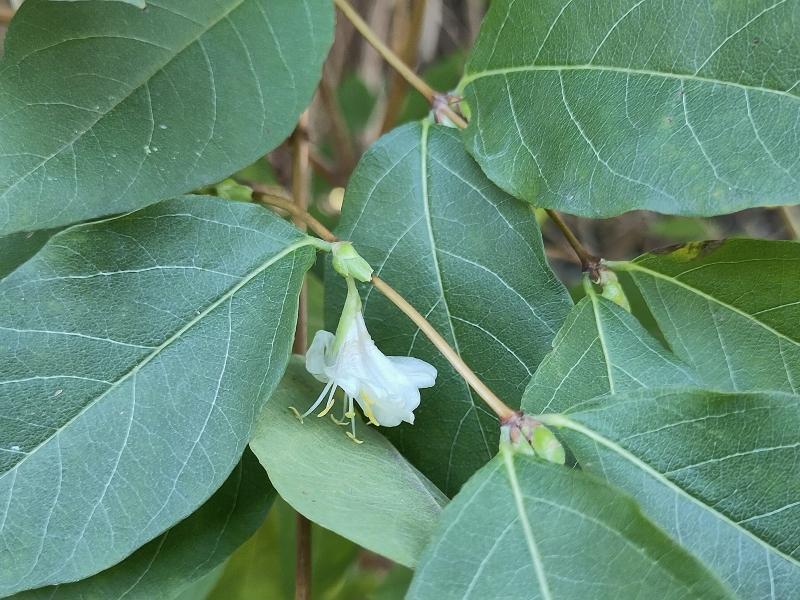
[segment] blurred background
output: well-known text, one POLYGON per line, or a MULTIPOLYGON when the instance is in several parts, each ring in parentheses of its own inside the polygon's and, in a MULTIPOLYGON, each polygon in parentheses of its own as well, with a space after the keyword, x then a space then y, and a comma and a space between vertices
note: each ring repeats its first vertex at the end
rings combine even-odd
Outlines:
MULTIPOLYGON (((342 204, 347 180, 363 152, 385 132, 402 123, 426 117, 429 109, 422 97, 406 85, 344 19, 338 19, 336 37, 316 96, 308 111, 307 128, 294 134, 308 136, 311 144, 310 157, 313 173, 311 212, 331 229, 335 227, 342 204)), ((382 39, 438 91, 453 90, 459 81, 467 53, 479 31, 488 0, 353 0, 353 4, 382 39)), ((800 236, 800 211, 796 208, 756 209, 710 219, 671 217, 640 211, 605 220, 591 220, 564 216, 589 250, 610 260, 634 257, 644 251, 671 244, 729 237, 754 237, 791 240, 800 236)), ((295 516, 291 508, 278 499, 261 529, 221 568, 186 593, 184 600, 207 597, 216 600, 280 600, 294 597, 295 516)), ((312 531, 313 599, 388 600, 402 598, 412 573, 332 533, 315 526, 312 531)), ((291 149, 288 141, 263 159, 234 175, 235 181, 265 192, 286 196, 290 187, 291 149)), ((574 254, 542 210, 539 216, 549 258, 560 277, 576 296, 580 294, 580 269, 574 254)), ((309 278, 309 335, 322 327, 322 299, 321 268, 319 264, 309 278)), ((5 37, 8 23, 21 2, 17 0, 0 0, 0 41, 5 37)), ((627 289, 635 312, 647 326, 649 318, 632 290, 627 289)), ((231 194, 230 182, 204 191, 224 195, 231 194)))

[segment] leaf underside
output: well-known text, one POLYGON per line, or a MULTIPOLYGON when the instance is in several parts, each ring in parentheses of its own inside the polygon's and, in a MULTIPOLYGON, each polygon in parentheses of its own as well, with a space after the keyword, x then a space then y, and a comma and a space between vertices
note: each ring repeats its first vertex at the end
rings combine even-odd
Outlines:
POLYGON ((295 324, 299 289, 315 254, 301 233, 262 207, 212 198, 189 197, 161 203, 128 216, 75 227, 55 235, 41 251, 0 283, 0 564, 0 594, 82 578, 107 568, 191 513, 220 486, 241 456, 259 410, 285 369, 295 324))
MULTIPOLYGON (((105 600, 172 600, 189 591, 192 585, 210 575, 242 544, 253 534, 263 521, 276 494, 253 453, 247 452, 220 489, 194 513, 132 554, 126 559, 107 570, 81 581, 43 588, 14 595, 12 600, 83 600, 87 598, 101 598, 105 600)), ((202 596, 188 596, 186 600, 194 600, 202 596)))
POLYGON ((634 316, 612 302, 590 290, 587 298, 582 299, 571 311, 553 344, 553 349, 541 363, 523 396, 522 407, 529 414, 552 412, 564 412, 600 396, 643 388, 692 385, 701 378, 668 351, 644 329, 634 316))
POLYGON ((605 398, 593 408, 567 414, 561 431, 584 469, 597 473, 636 497, 646 514, 665 528, 677 541, 712 568, 742 600, 795 597, 800 581, 800 397, 779 392, 729 393, 674 389, 643 391, 605 398))
POLYGON ((190 6, 180 0, 149 1, 146 10, 134 10, 122 3, 103 1, 59 2, 28 0, 10 25, 0 76, 0 234, 46 228, 135 209, 222 179, 272 149, 289 134, 298 116, 310 100, 333 36, 332 4, 326 0, 194 0, 190 6))
POLYGON ((531 457, 503 453, 475 474, 446 509, 434 539, 422 557, 407 597, 412 600, 501 598, 513 600, 553 600, 559 598, 590 598, 597 600, 628 598, 691 599, 705 600, 733 598, 709 572, 641 514, 636 504, 624 494, 581 472, 543 462, 531 457))
POLYGON ((681 0, 603 0, 596 2, 557 0, 522 2, 499 0, 492 3, 461 83, 472 118, 464 137, 469 150, 494 182, 511 194, 539 205, 591 217, 613 216, 637 208, 672 214, 709 215, 729 213, 749 207, 800 202, 800 3, 795 0, 754 0, 746 2, 686 3, 681 0))
POLYGON ((800 245, 796 242, 736 239, 727 241, 688 244, 670 252, 646 254, 629 263, 621 263, 620 268, 627 270, 640 290, 674 353, 701 374, 705 385, 712 388, 736 391, 762 389, 800 393, 800 245))

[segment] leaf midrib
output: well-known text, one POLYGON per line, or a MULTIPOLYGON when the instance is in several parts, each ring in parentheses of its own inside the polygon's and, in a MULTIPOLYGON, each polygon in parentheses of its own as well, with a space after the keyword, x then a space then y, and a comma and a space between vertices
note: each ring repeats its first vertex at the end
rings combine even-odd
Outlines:
POLYGON ((127 371, 114 381, 111 385, 95 398, 89 400, 83 408, 66 422, 55 430, 45 439, 4 473, 0 474, 0 482, 10 473, 14 472, 41 448, 58 436, 85 413, 128 379, 132 377, 191 329, 217 308, 230 299, 240 290, 268 268, 286 256, 305 246, 312 246, 314 241, 306 237, 290 244, 246 275, 235 285, 230 288, 215 300, 205 309, 196 315, 127 371))
POLYGON ((154 70, 147 72, 145 77, 135 85, 116 102, 103 112, 92 122, 71 139, 38 163, 29 171, 25 173, 0 194, 0 199, 4 199, 9 193, 44 166, 51 160, 73 145, 94 129, 94 127, 130 98, 167 66, 175 60, 185 51, 196 43, 222 21, 244 4, 248 0, 236 0, 233 5, 215 20, 211 22, 189 39, 187 43, 169 56, 167 60, 158 65, 154 70))
POLYGON ((742 534, 753 540, 768 551, 777 555, 796 566, 800 568, 800 561, 785 553, 734 521, 726 515, 718 511, 673 482, 649 464, 612 440, 574 420, 564 415, 541 415, 540 420, 548 424, 558 427, 565 427, 583 435, 595 442, 601 444, 653 478, 660 483, 677 494, 688 499, 705 511, 712 514, 742 534))
POLYGON ((468 85, 482 78, 517 73, 533 72, 594 71, 603 71, 634 75, 658 77, 683 81, 696 81, 706 84, 735 87, 747 91, 755 91, 787 97, 800 103, 800 97, 787 91, 723 80, 691 74, 669 73, 655 70, 588 64, 579 65, 524 65, 520 66, 485 70, 465 75, 459 83, 456 91, 460 95, 468 85))
MULTIPOLYGON (((453 319, 446 296, 443 282, 441 266, 439 262, 437 245, 434 236, 427 179, 428 175, 428 142, 430 123, 424 119, 421 129, 420 151, 421 159, 420 165, 421 173, 422 200, 429 239, 431 246, 431 253, 437 278, 437 282, 441 293, 442 303, 446 313, 454 348, 459 355, 461 354, 460 348, 453 324, 453 319)), ((478 412, 478 406, 473 395, 472 387, 459 375, 472 405, 469 410, 473 412, 486 449, 488 459, 492 456, 484 428, 478 412)), ((452 459, 448 463, 448 470, 444 488, 449 489, 452 459)))
POLYGON ((533 534, 528 515, 525 509, 524 498, 516 473, 515 456, 514 452, 511 448, 504 446, 501 450, 504 465, 506 469, 519 520, 522 525, 523 532, 536 575, 539 587, 543 600, 553 600, 541 554, 533 534))

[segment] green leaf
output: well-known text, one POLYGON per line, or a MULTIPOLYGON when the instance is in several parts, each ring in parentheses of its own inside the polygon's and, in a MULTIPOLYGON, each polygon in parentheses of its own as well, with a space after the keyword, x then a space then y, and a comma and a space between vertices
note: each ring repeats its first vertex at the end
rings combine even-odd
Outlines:
MULTIPOLYGON (((365 154, 348 185, 338 236, 350 240, 381 277, 408 299, 433 325, 476 372, 506 403, 518 406, 524 387, 548 349, 570 306, 569 296, 550 270, 544 256, 539 228, 531 211, 492 185, 464 150, 455 131, 423 122, 405 125, 384 136, 365 154)), ((496 419, 449 364, 407 318, 371 287, 362 290, 366 323, 380 349, 390 355, 411 355, 433 363, 439 373, 435 387, 422 391, 422 402, 414 425, 385 430, 387 436, 409 460, 446 493, 452 495, 468 477, 495 454, 499 428, 496 419)), ((327 278, 329 326, 334 327, 344 298, 344 284, 336 274, 327 278)))
POLYGON ((84 580, 22 593, 14 596, 14 600, 65 600, 89 598, 143 600, 172 600, 178 598, 187 589, 210 574, 255 532, 263 521, 275 495, 263 470, 252 453, 246 451, 241 461, 220 489, 194 513, 110 569, 84 580))
POLYGON ((437 534, 423 556, 407 596, 408 600, 490 598, 558 600, 616 600, 624 598, 694 599, 705 600, 733 598, 704 567, 643 516, 634 501, 590 475, 506 451, 480 470, 445 509, 437 534))
POLYGON ((303 409, 320 394, 321 384, 307 372, 301 358, 295 357, 290 363, 283 380, 261 413, 250 444, 282 498, 309 519, 371 550, 407 566, 413 566, 429 538, 447 498, 399 454, 395 448, 374 429, 358 423, 357 434, 364 444, 356 444, 329 418, 307 417, 302 424, 288 407, 303 409))
POLYGON ((2 279, 38 252, 51 236, 59 230, 40 230, 32 232, 21 232, 0 237, 0 279, 2 279))
POLYGON ((646 254, 631 262, 613 263, 613 268, 628 271, 643 295, 674 353, 699 372, 708 387, 729 390, 771 389, 797 393, 800 389, 800 277, 800 244, 793 242, 742 240, 688 244, 664 253, 646 254))
POLYGON ((254 161, 286 138, 311 97, 332 37, 332 3, 328 0, 195 0, 189 9, 183 0, 150 1, 146 10, 135 10, 118 2, 99 1, 61 2, 27 0, 11 25, 0 70, 0 234, 52 227, 94 217, 132 210, 219 180, 254 161))
POLYGON ((728 213, 750 207, 800 202, 800 145, 797 141, 800 100, 800 38, 797 34, 800 4, 792 0, 751 0, 747 2, 686 3, 681 0, 601 0, 594 2, 547 0, 535 2, 493 1, 461 82, 472 118, 464 140, 491 180, 514 195, 540 206, 593 217, 616 215, 636 208, 674 214, 709 215, 728 213))
POLYGON ((583 468, 594 471, 636 496, 646 513, 671 533, 681 544, 707 563, 743 600, 796 597, 800 581, 800 397, 776 392, 731 394, 696 390, 649 391, 613 397, 593 408, 544 420, 563 427, 562 432, 583 468))
POLYGON ((572 310, 554 341, 552 351, 545 357, 525 391, 522 402, 522 409, 529 414, 567 411, 589 400, 606 394, 644 388, 674 385, 691 385, 697 378, 690 369, 653 339, 635 317, 609 300, 600 296, 589 286, 588 296, 580 301, 572 310))
POLYGON ((314 259, 311 240, 272 213, 255 205, 198 196, 163 202, 127 216, 71 228, 53 237, 43 250, 0 283, 0 537, 0 594, 87 577, 116 563, 194 510, 220 486, 239 460, 260 409, 284 371, 295 326, 298 294, 304 274, 314 259))

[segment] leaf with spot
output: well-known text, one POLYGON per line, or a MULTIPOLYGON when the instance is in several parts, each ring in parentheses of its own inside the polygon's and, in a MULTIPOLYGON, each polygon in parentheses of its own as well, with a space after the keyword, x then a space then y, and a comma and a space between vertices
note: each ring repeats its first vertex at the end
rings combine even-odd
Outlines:
POLYGON ((501 454, 476 473, 446 508, 434 539, 423 555, 406 598, 410 600, 458 600, 494 598, 513 600, 615 600, 633 598, 657 598, 661 600, 730 600, 734 598, 711 573, 644 516, 631 498, 590 475, 501 449, 501 454))
MULTIPOLYGON (((189 594, 195 584, 209 586, 204 578, 214 576, 230 555, 248 539, 261 525, 276 494, 259 463, 251 452, 246 451, 242 459, 220 489, 194 513, 132 554, 126 559, 107 570, 80 581, 23 592, 13 596, 13 600, 81 600, 90 598, 109 600, 178 600, 184 592, 189 594)), ((187 599, 196 600, 204 596, 188 595, 187 599)))
POLYGON ((613 263, 614 269, 627 271, 641 292, 675 354, 702 375, 704 384, 717 389, 736 390, 772 389, 795 393, 800 391, 800 244, 793 242, 739 239, 720 242, 694 243, 663 252, 646 254, 630 262, 613 263))
POLYGON ((553 349, 543 360, 525 391, 522 402, 522 409, 530 414, 549 412, 564 412, 595 398, 608 394, 644 388, 691 385, 699 379, 695 373, 667 350, 647 332, 635 317, 614 303, 598 295, 591 286, 587 286, 587 295, 571 311, 553 343, 553 349))
POLYGON ((528 1, 500 0, 492 2, 461 84, 472 120, 465 134, 466 146, 492 180, 511 194, 538 205, 592 217, 615 215, 638 208, 673 214, 708 215, 728 213, 750 207, 800 202, 800 4, 797 0, 750 0, 746 2, 685 2, 681 0, 554 0, 528 1))
POLYGON ((180 0, 149 1, 144 10, 119 2, 100 1, 62 2, 27 0, 12 22, 0 71, 0 234, 47 228, 134 209, 212 183, 249 164, 285 139, 313 93, 333 35, 332 3, 327 0, 196 0, 188 4, 180 0))
POLYGON ((160 203, 123 217, 72 227, 54 236, 37 255, 0 282, 0 565, 0 595, 83 578, 109 567, 191 513, 220 486, 241 457, 261 407, 284 372, 294 331, 300 285, 314 258, 313 241, 270 212, 255 205, 201 197, 188 197, 160 203))
POLYGON ((584 470, 593 471, 635 496, 648 516, 665 528, 680 544, 706 563, 743 600, 795 597, 800 586, 800 397, 779 392, 741 393, 737 394, 696 390, 647 390, 611 397, 593 407, 543 420, 558 427, 584 470))
MULTIPOLYGON (((365 154, 350 181, 337 234, 351 241, 381 276, 421 312, 489 386, 508 404, 518 406, 524 387, 548 349, 571 304, 566 291, 552 273, 544 257, 540 232, 532 211, 491 184, 464 150, 455 130, 422 122, 405 125, 384 136, 365 154)), ((435 387, 424 390, 414 425, 384 430, 386 435, 415 466, 447 494, 453 494, 463 482, 495 454, 499 427, 496 419, 429 341, 404 315, 371 287, 362 290, 366 323, 378 346, 388 355, 411 355, 433 363, 439 373, 435 387)), ((329 328, 335 327, 344 297, 344 285, 338 274, 327 278, 329 328)))
POLYGON ((310 520, 398 563, 413 567, 429 538, 447 500, 446 496, 404 459, 382 435, 359 421, 356 433, 363 444, 356 444, 330 419, 307 418, 301 423, 290 410, 292 406, 302 409, 320 393, 320 382, 308 373, 301 357, 295 357, 290 362, 283 380, 260 415, 250 444, 282 498, 310 520))

